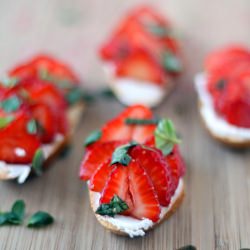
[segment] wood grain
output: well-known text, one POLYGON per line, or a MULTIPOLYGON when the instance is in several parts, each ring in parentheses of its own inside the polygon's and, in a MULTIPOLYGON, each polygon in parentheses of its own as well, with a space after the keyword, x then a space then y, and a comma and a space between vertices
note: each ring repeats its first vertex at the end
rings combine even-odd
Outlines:
MULTIPOLYGON (((204 55, 213 48, 231 42, 249 42, 250 5, 249 1, 243 0, 200 1, 196 0, 185 1, 179 0, 158 0, 151 2, 172 18, 181 32, 186 63, 186 72, 178 81, 179 85, 164 103, 155 110, 156 114, 169 117, 173 119, 183 139, 182 150, 188 167, 185 179, 187 188, 184 203, 174 216, 151 232, 144 238, 130 239, 110 234, 99 225, 91 211, 85 184, 78 180, 78 170, 83 152, 82 143, 88 133, 122 110, 122 106, 115 100, 99 100, 88 108, 74 137, 71 153, 68 157, 55 162, 42 178, 34 178, 21 187, 13 182, 0 183, 0 210, 7 210, 16 199, 25 199, 29 215, 38 210, 48 211, 56 217, 56 223, 50 227, 39 230, 34 230, 24 227, 0 227, 0 249, 117 249, 121 250, 128 249, 173 249, 189 244, 196 245, 198 249, 234 250, 250 246, 250 150, 237 151, 224 147, 210 138, 201 124, 196 106, 196 96, 194 92, 192 80, 193 74, 201 69, 204 55)), ((123 1, 108 0, 104 1, 54 0, 33 1, 29 0, 1 1, 0 16, 0 72, 4 73, 13 64, 38 52, 45 51, 55 54, 71 63, 83 78, 85 86, 92 89, 106 85, 96 54, 97 48, 115 22, 123 14, 125 10, 139 2, 131 0, 123 1)))

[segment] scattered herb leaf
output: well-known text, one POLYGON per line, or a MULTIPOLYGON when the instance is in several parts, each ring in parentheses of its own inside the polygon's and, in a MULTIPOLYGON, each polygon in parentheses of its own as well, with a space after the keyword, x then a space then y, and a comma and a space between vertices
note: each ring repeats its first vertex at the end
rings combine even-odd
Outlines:
POLYGON ((78 87, 73 87, 75 88, 70 89, 66 95, 66 99, 70 106, 71 105, 72 105, 79 101, 83 99, 83 94, 82 90, 78 87))
POLYGON ((168 51, 166 51, 163 55, 163 62, 164 68, 168 71, 172 73, 178 73, 182 70, 182 66, 180 60, 172 53, 168 51))
POLYGON ((114 195, 110 202, 111 203, 106 203, 102 204, 97 208, 96 213, 102 215, 107 215, 113 217, 117 214, 119 214, 128 209, 129 207, 126 203, 126 202, 122 200, 119 196, 115 195, 114 195))
POLYGON ((108 98, 115 98, 115 96, 112 90, 108 88, 100 90, 99 94, 97 94, 101 97, 108 98))
POLYGON ((9 116, 5 117, 0 117, 0 129, 2 129, 9 125, 14 119, 13 117, 9 116))
POLYGON ((188 246, 184 246, 176 250, 196 250, 196 247, 191 245, 186 245, 188 246))
POLYGON ((21 220, 19 221, 23 221, 25 213, 25 204, 23 200, 17 200, 13 205, 11 211, 13 213, 21 220))
POLYGON ((41 211, 38 211, 30 217, 27 226, 30 227, 35 227, 33 228, 43 227, 52 224, 54 221, 54 219, 49 213, 41 211))
POLYGON ((84 146, 87 146, 97 141, 101 138, 102 134, 103 133, 99 130, 96 130, 92 132, 86 139, 84 143, 84 146))
POLYGON ((131 158, 128 153, 128 150, 132 147, 136 146, 138 144, 134 142, 131 142, 131 143, 120 146, 115 149, 112 155, 112 158, 111 165, 114 164, 119 163, 123 165, 124 166, 128 166, 131 160, 131 158))
POLYGON ((39 148, 35 153, 34 157, 33 158, 32 164, 32 168, 37 175, 41 175, 42 174, 42 170, 43 164, 45 160, 45 159, 42 149, 39 148))
POLYGON ((178 138, 177 137, 175 129, 173 124, 171 120, 167 119, 162 119, 159 123, 155 131, 155 139, 156 147, 162 151, 164 155, 167 155, 172 152, 174 145, 180 143, 180 139, 178 138))
POLYGON ((24 218, 25 210, 25 204, 23 200, 17 200, 12 206, 12 207, 11 211, 2 213, 0 213, 0 225, 7 225, 5 224, 12 225, 17 225, 22 224, 24 218))
POLYGON ((69 154, 72 148, 71 145, 67 145, 61 150, 63 151, 61 151, 59 156, 62 158, 66 158, 69 154))
POLYGON ((21 100, 16 96, 11 96, 13 97, 10 97, 6 99, 0 103, 0 107, 6 112, 13 112, 19 109, 21 104, 21 100))
POLYGON ((31 119, 27 124, 27 130, 29 134, 36 134, 38 132, 38 128, 37 123, 35 119, 31 119))
POLYGON ((153 125, 158 124, 159 120, 157 119, 141 119, 127 118, 125 121, 126 124, 129 125, 153 125))

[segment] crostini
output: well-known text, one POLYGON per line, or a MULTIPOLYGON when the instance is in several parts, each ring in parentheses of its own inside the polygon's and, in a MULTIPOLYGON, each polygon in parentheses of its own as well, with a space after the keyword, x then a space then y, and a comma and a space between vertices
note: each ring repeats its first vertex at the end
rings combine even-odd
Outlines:
POLYGON ((9 72, 7 77, 0 82, 0 180, 4 180, 17 179, 19 183, 23 183, 32 172, 39 175, 50 160, 60 152, 69 141, 72 134, 80 118, 84 108, 84 104, 81 97, 82 91, 79 84, 79 79, 67 65, 49 56, 39 55, 33 59, 13 69, 9 72))
POLYGON ((108 77, 108 82, 114 93, 121 102, 126 105, 142 104, 150 107, 157 106, 174 85, 174 79, 182 70, 182 66, 179 45, 170 22, 155 11, 152 7, 144 6, 133 9, 126 16, 115 29, 106 43, 101 48, 99 52, 105 72, 108 77))
POLYGON ((211 53, 207 58, 205 62, 205 72, 198 74, 195 78, 195 84, 199 99, 199 107, 201 116, 208 131, 214 138, 228 145, 236 147, 250 147, 250 51, 244 47, 238 46, 231 46, 211 53))
POLYGON ((156 119, 150 110, 144 106, 138 105, 129 107, 125 110, 117 117, 110 121, 99 130, 93 132, 85 141, 86 151, 80 169, 80 178, 87 182, 91 206, 95 214, 98 221, 106 228, 117 234, 133 237, 145 235, 145 232, 154 227, 161 222, 169 217, 179 206, 184 196, 184 187, 183 176, 185 172, 185 165, 180 153, 178 144, 180 141, 176 135, 175 129, 171 120, 165 119, 156 119))

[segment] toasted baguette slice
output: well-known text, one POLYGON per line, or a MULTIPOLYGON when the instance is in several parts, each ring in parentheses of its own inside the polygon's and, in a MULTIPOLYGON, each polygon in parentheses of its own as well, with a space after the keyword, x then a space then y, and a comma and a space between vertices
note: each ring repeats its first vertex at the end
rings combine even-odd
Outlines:
MULTIPOLYGON (((174 195, 168 208, 164 208, 162 209, 166 209, 164 213, 162 210, 161 218, 157 223, 153 223, 153 222, 148 220, 147 225, 140 227, 140 225, 137 226, 136 230, 132 231, 128 228, 122 228, 118 226, 114 222, 116 218, 115 216, 114 218, 99 215, 95 213, 95 215, 100 224, 112 232, 119 235, 126 236, 134 237, 139 236, 144 236, 147 231, 152 229, 159 224, 167 219, 175 212, 182 202, 185 195, 185 187, 183 181, 184 180, 180 180, 179 185, 177 189, 179 193, 174 195), (106 219, 111 218, 111 220, 106 219)), ((97 208, 96 197, 97 197, 96 193, 89 190, 89 194, 91 207, 94 212, 98 209, 97 208)), ((123 219, 127 217, 123 216, 122 215, 123 219)), ((135 220, 139 222, 140 224, 140 220, 135 220)))
POLYGON ((220 142, 231 147, 242 148, 250 147, 250 129, 244 128, 240 128, 232 125, 228 123, 217 115, 213 107, 212 99, 210 95, 206 90, 206 78, 204 74, 198 74, 195 78, 195 84, 199 97, 198 106, 203 123, 205 127, 211 136, 220 142), (241 135, 244 134, 244 136, 241 135))
MULTIPOLYGON (((69 142, 78 124, 81 117, 81 115, 84 110, 85 106, 83 102, 79 102, 68 109, 67 115, 69 120, 70 130, 68 134, 68 135, 55 141, 51 147, 50 153, 47 155, 45 154, 46 159, 44 165, 45 168, 48 165, 50 161, 54 159, 69 142)), ((4 164, 3 163, 2 165, 0 160, 0 180, 5 180, 18 179, 18 183, 24 183, 31 171, 31 166, 29 165, 4 164)))
POLYGON ((163 100, 172 90, 174 86, 173 82, 169 78, 169 82, 163 87, 159 87, 159 86, 149 82, 143 82, 128 78, 116 78, 114 75, 114 66, 110 63, 104 63, 103 69, 106 76, 108 85, 115 95, 120 102, 124 105, 128 106, 137 104, 141 104, 145 105, 149 107, 155 107, 159 105, 163 100))

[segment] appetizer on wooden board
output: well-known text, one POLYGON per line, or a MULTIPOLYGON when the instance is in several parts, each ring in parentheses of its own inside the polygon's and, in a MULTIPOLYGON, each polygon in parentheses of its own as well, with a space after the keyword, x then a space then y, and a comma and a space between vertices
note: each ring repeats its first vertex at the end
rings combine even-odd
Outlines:
POLYGON ((49 56, 43 55, 39 55, 31 60, 9 71, 8 76, 0 82, 0 180, 18 179, 18 183, 23 183, 31 173, 41 174, 43 168, 69 141, 72 133, 76 126, 84 107, 81 97, 81 89, 79 85, 79 79, 69 67, 60 61, 49 56))
POLYGON ((151 7, 147 6, 142 6, 134 9, 125 16, 116 27, 108 40, 104 43, 99 52, 105 72, 108 77, 108 82, 114 93, 121 102, 126 105, 143 104, 152 107, 159 104, 175 83, 174 78, 182 72, 182 65, 179 46, 175 33, 170 22, 151 7))
POLYGON ((238 147, 250 147, 250 50, 241 46, 234 45, 221 49, 215 51, 208 55, 205 61, 205 72, 198 74, 195 78, 196 87, 199 98, 199 105, 200 113, 206 127, 211 135, 216 139, 228 145, 238 147))
POLYGON ((165 119, 156 119, 150 109, 144 106, 136 105, 125 109, 122 113, 112 120, 108 122, 99 130, 93 132, 85 141, 86 151, 80 169, 80 178, 87 182, 91 205, 98 221, 106 228, 115 233, 132 237, 144 235, 146 231, 152 228, 170 216, 179 206, 184 196, 184 189, 183 176, 185 172, 185 165, 180 153, 178 144, 180 141, 176 134, 174 126, 171 120, 165 119))

